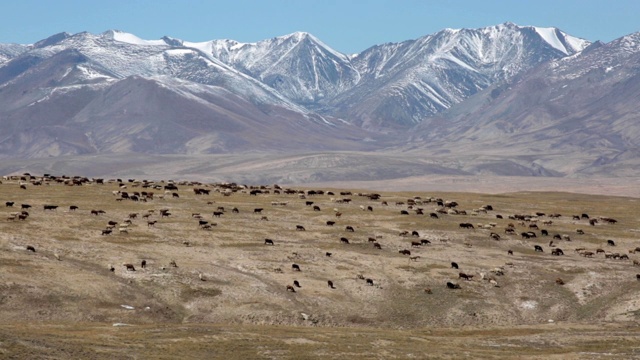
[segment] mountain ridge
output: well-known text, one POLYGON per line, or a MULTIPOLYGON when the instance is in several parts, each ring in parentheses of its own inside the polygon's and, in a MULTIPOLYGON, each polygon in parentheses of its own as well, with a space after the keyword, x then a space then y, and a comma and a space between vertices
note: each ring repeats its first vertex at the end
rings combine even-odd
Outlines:
MULTIPOLYGON (((122 31, 109 30, 97 35, 84 32, 75 34, 59 33, 30 45, 0 44, 0 124, 6 131, 0 138, 0 156, 7 158, 136 152, 146 154, 202 154, 267 152, 364 151, 391 151, 424 152, 425 156, 471 157, 480 163, 465 165, 465 173, 519 174, 553 176, 595 172, 619 162, 632 163, 639 132, 631 120, 634 104, 637 55, 640 50, 640 33, 627 35, 608 43, 589 42, 556 29, 506 23, 477 29, 447 29, 415 39, 372 46, 357 54, 344 55, 309 33, 299 32, 251 43, 223 40, 192 42, 165 36, 157 40, 146 40, 122 31), (595 115, 613 106, 624 107, 624 124, 585 127, 594 131, 587 135, 569 113, 589 109, 582 117, 595 124, 595 115), (561 165, 555 157, 562 152, 574 154, 577 166, 561 165), (504 153, 503 160, 480 158, 478 154, 494 155, 504 153), (589 99, 596 104, 577 101, 574 97, 589 99)), ((615 111, 605 115, 614 119, 615 111)))

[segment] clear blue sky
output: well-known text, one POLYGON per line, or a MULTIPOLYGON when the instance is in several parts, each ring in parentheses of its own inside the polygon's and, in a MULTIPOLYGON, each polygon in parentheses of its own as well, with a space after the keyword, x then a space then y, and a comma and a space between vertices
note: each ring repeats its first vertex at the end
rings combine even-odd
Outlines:
POLYGON ((474 28, 494 25, 508 21, 521 25, 554 26, 572 35, 593 41, 601 40, 606 42, 627 34, 640 31, 640 0, 436 0, 224 0, 15 0, 3 0, 0 12, 0 43, 32 43, 59 32, 75 33, 85 31, 97 34, 112 28, 132 33, 144 39, 158 39, 165 35, 191 41, 203 41, 215 39, 231 39, 243 42, 253 42, 298 31, 311 33, 333 48, 344 53, 356 53, 376 44, 413 39, 436 32, 444 28, 474 28))

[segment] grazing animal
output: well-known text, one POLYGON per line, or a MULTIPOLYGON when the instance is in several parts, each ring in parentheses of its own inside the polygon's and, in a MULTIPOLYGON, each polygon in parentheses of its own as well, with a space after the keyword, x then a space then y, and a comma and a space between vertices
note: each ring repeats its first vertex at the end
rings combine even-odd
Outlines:
POLYGON ((439 218, 437 214, 438 213, 433 212, 431 213, 430 214, 430 218, 437 219, 439 218))
POLYGON ((315 211, 321 211, 321 208, 319 206, 315 205, 313 207, 314 212, 315 211))
POLYGON ((304 231, 307 230, 303 227, 305 226, 300 225, 296 225, 296 231, 304 231))
POLYGON ((349 240, 347 238, 343 237, 340 238, 341 243, 349 244, 349 240))
POLYGON ((274 245, 274 241, 271 239, 265 239, 264 242, 265 245, 274 245))
POLYGON ((71 205, 69 208, 70 211, 74 211, 79 209, 79 207, 74 205, 71 205))
POLYGON ((104 229, 106 230, 102 230, 101 235, 109 235, 113 232, 112 231, 111 229, 104 229))
POLYGON ((422 243, 420 242, 412 241, 411 243, 411 247, 421 247, 422 245, 422 243))
POLYGON ((300 283, 296 280, 293 281, 294 286, 299 287, 297 288, 301 288, 301 287, 300 283))
POLYGON ((335 215, 337 217, 341 217, 342 213, 340 212, 336 212, 335 215))
POLYGON ((474 224, 468 223, 460 223, 459 226, 461 228, 471 229, 475 229, 473 225, 474 224))
POLYGON ((33 252, 35 253, 36 251, 34 246, 28 245, 27 247, 26 245, 26 250, 29 251, 33 252))
POLYGON ((263 209, 264 208, 255 208, 254 211, 254 213, 261 213, 263 209))
POLYGON ((297 264, 292 264, 292 270, 297 271, 301 271, 300 266, 297 264))
POLYGON ((556 248, 552 250, 551 254, 557 256, 565 255, 564 254, 564 253, 560 248, 556 248))
POLYGON ((235 214, 239 213, 239 209, 236 207, 235 206, 232 210, 232 213, 237 213, 235 214))
POLYGON ((213 214, 214 217, 219 217, 224 214, 223 213, 222 211, 214 211, 213 214))
POLYGON ((609 239, 608 241, 607 239, 607 245, 611 246, 615 246, 615 242, 614 241, 609 239))
POLYGON ((123 266, 125 266, 127 271, 136 271, 136 270, 133 264, 123 264, 123 266))
POLYGON ((458 284, 453 283, 451 282, 447 282, 446 285, 448 289, 461 289, 460 285, 458 284))
POLYGON ((542 229, 541 232, 541 236, 547 236, 549 235, 548 230, 544 229, 542 229))
POLYGON ((509 250, 507 251, 508 255, 513 255, 513 251, 511 250, 509 250))
POLYGON ((426 245, 431 244, 431 241, 427 239, 422 239, 421 242, 422 245, 426 245))
POLYGON ((380 244, 376 242, 373 244, 373 245, 375 249, 379 249, 380 250, 382 249, 380 244))
POLYGON ((401 210, 400 213, 402 215, 409 215, 409 212, 406 210, 401 210))
POLYGON ((471 281, 474 276, 474 275, 467 274, 460 272, 459 274, 459 278, 462 278, 468 281, 471 281))
POLYGON ((556 284, 560 285, 564 285, 566 283, 560 278, 558 278, 555 280, 556 284))
POLYGON ((330 280, 327 281, 328 285, 329 288, 333 289, 335 288, 333 282, 330 280))
POLYGON ((328 226, 333 226, 335 223, 335 221, 327 221, 326 224, 328 226))
POLYGON ((148 227, 154 227, 157 222, 156 220, 152 221, 148 221, 147 223, 148 227))
POLYGON ((543 252, 543 248, 539 245, 534 245, 534 250, 537 252, 543 252))
POLYGON ((295 293, 296 292, 295 288, 291 285, 287 285, 286 288, 287 291, 293 292, 295 293))
POLYGON ((410 250, 404 249, 403 250, 399 250, 399 253, 405 255, 411 255, 411 254, 410 250))
POLYGON ((459 269, 459 265, 455 262, 451 262, 451 268, 458 269, 459 269))
POLYGON ((353 227, 351 226, 346 226, 345 230, 350 232, 354 232, 355 231, 353 227))
POLYGON ((171 260, 170 262, 170 266, 177 268, 178 267, 176 262, 175 260, 171 260))
POLYGON ((330 252, 326 252, 325 255, 327 257, 331 257, 332 255, 332 253, 330 252))
POLYGON ((8 201, 6 203, 5 201, 5 206, 8 207, 13 207, 13 206, 15 203, 16 202, 8 201))
POLYGON ((56 205, 43 205, 43 210, 52 210, 52 211, 57 209, 59 207, 56 205))
POLYGON ((21 209, 28 209, 32 207, 31 205, 27 204, 21 204, 21 209))
POLYGON ((416 261, 416 263, 419 258, 420 260, 420 256, 413 256, 408 259, 411 261, 416 261))
POLYGON ((365 280, 367 285, 373 286, 374 284, 373 280, 369 278, 368 278, 366 279, 365 280))

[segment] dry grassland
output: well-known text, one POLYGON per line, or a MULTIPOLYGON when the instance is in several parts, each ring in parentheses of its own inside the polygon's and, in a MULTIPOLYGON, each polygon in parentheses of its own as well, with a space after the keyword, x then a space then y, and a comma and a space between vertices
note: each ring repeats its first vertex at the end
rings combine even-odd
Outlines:
MULTIPOLYGON (((279 358, 510 358, 587 358, 640 356, 637 322, 640 306, 640 269, 631 263, 640 257, 628 251, 640 245, 639 199, 562 193, 519 193, 495 195, 464 193, 383 193, 380 202, 362 196, 318 195, 300 199, 298 195, 270 194, 251 196, 246 191, 223 197, 212 185, 212 195, 195 195, 190 185, 179 185, 179 199, 168 196, 146 202, 116 201, 117 184, 69 186, 54 183, 20 189, 16 180, 0 183, 0 201, 15 201, 14 207, 0 207, 0 325, 0 358, 279 358), (423 203, 425 215, 400 215, 409 197, 453 199, 468 213, 488 204, 495 210, 475 215, 441 215, 436 220, 428 215, 439 207, 434 203, 423 203), (507 218, 508 214, 561 213, 560 219, 539 218, 538 225, 552 236, 525 240, 518 235, 529 226, 507 218), (110 220, 122 223, 130 213, 139 213, 126 233, 100 234, 110 220), (588 259, 574 251, 577 247, 629 255, 629 260, 606 259, 602 253, 588 259), (615 225, 600 221, 593 227, 585 219, 573 220, 571 215, 584 213, 619 220, 615 225), (549 242, 554 234, 569 235, 572 241, 554 240, 566 256, 552 256, 549 242), (22 204, 32 205, 25 221, 7 219, 22 204), (206 221, 217 223, 210 231, 201 229, 192 213, 200 213, 206 221), (141 216, 151 210, 157 224, 150 228, 141 216), (516 236, 503 233, 508 222, 516 224, 516 236), (285 290, 296 279, 302 285, 293 293, 285 290), (401 237, 399 232, 416 230, 420 237, 401 237), (460 229, 461 221, 475 224, 476 230, 460 229), (411 248, 411 241, 430 240, 430 244, 411 248), (351 204, 331 202, 331 198, 352 198, 351 204), (458 278, 458 272, 475 275, 470 282, 458 278), (461 284, 460 290, 446 289, 447 281, 461 284), (377 251, 367 238, 376 238, 383 248, 377 251), (224 206, 225 214, 216 219, 211 213, 224 206), (408 248, 417 261, 397 252, 408 248), (160 217, 159 209, 170 209, 171 217, 160 217), (56 211, 42 210, 45 204, 59 205, 56 211), (492 275, 491 270, 503 266, 504 275, 492 275), (312 200, 321 210, 315 211, 304 203, 312 200), (374 286, 367 285, 358 275, 374 280, 374 286), (103 215, 90 215, 92 208, 106 211, 103 215), (488 237, 491 231, 500 234, 499 242, 488 237), (135 264, 136 271, 127 271, 123 263, 135 264), (275 246, 264 245, 264 238, 274 239, 275 246), (498 287, 480 277, 494 277, 498 287), (544 253, 534 251, 533 244, 542 245, 544 253), (461 266, 457 271, 449 266, 453 260, 461 266), (606 246, 607 239, 615 240, 616 247, 606 246), (477 228, 495 222, 493 229, 477 228), (148 263, 145 269, 139 268, 143 258, 148 263), (291 270, 294 263, 300 266, 301 272, 291 270), (340 243, 341 236, 349 239, 349 244, 340 243), (296 231, 296 225, 303 225, 306 231, 296 231), (363 211, 360 207, 372 206, 373 211, 363 211), (263 208, 262 214, 253 213, 255 208, 263 208), (337 219, 334 208, 344 214, 337 219), (350 224, 355 232, 344 230, 350 224), (558 277, 566 284, 555 284, 558 277), (71 204, 80 208, 70 212, 71 204)), ((126 191, 151 191, 128 184, 126 191)))

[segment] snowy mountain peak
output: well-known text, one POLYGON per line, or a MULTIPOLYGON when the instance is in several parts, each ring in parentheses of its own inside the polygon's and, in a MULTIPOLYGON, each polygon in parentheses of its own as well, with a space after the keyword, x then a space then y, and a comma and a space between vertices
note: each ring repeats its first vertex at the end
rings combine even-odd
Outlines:
POLYGON ((34 44, 33 45, 34 48, 39 48, 48 46, 53 45, 62 41, 72 36, 70 34, 66 32, 62 32, 57 34, 56 34, 49 37, 43 40, 39 41, 34 44))
POLYGON ((543 40, 554 48, 562 52, 566 55, 569 55, 581 51, 591 43, 586 40, 570 36, 554 27, 549 27, 545 28, 541 27, 529 27, 535 30, 535 31, 543 40))
POLYGON ((115 40, 115 41, 134 45, 147 46, 155 46, 162 45, 166 46, 168 44, 163 40, 145 40, 138 37, 130 33, 125 32, 118 30, 108 30, 102 34, 104 38, 115 40))
POLYGON ((306 32, 298 31, 281 37, 279 38, 287 39, 291 39, 297 41, 302 41, 308 38, 315 39, 312 35, 306 32))

